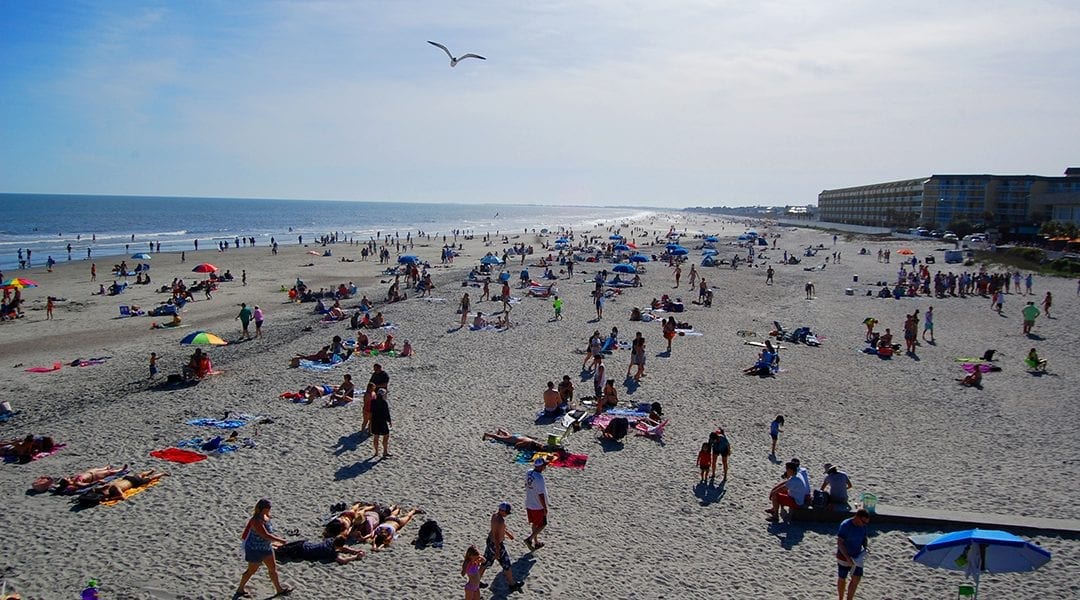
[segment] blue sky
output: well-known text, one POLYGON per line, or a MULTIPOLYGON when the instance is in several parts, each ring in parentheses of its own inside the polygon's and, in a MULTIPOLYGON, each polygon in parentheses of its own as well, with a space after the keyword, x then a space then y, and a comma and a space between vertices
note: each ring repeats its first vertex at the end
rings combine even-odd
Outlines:
POLYGON ((1066 166, 1080 166, 1080 4, 1074 1, 718 1, 358 2, 149 2, 0 0, 0 192, 175 195, 449 202, 511 202, 653 206, 813 203, 822 189, 951 172, 1061 174, 1066 166), (488 61, 465 60, 454 69, 429 40, 441 41, 457 54, 476 52, 488 61))

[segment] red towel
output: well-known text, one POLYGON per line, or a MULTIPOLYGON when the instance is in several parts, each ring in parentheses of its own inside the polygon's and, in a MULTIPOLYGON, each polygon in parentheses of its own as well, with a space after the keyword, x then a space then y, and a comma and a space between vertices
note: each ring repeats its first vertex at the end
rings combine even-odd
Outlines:
POLYGON ((197 462, 207 459, 207 456, 193 451, 173 447, 160 450, 151 451, 150 455, 167 461, 185 464, 197 462))
POLYGON ((567 454, 559 456, 549 464, 553 467, 580 469, 584 469, 585 467, 588 456, 583 454, 567 454))
POLYGON ((44 373, 56 371, 62 369, 62 364, 59 362, 55 362, 52 367, 42 367, 38 366, 25 369, 26 372, 37 373, 44 373))

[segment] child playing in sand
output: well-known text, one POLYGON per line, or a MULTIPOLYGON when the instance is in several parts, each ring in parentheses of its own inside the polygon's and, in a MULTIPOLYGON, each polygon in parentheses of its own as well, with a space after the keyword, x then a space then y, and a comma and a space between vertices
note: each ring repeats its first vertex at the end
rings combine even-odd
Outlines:
POLYGON ((772 442, 770 456, 775 456, 778 437, 781 431, 781 428, 784 424, 784 417, 781 415, 777 415, 770 425, 770 432, 769 432, 772 442))
POLYGON ((478 550, 475 545, 470 545, 466 552, 462 566, 461 575, 468 578, 464 588, 465 592, 465 600, 480 600, 480 583, 481 567, 484 563, 484 559, 478 550))
POLYGON ((563 304, 563 302, 560 297, 556 295, 553 300, 554 316, 555 320, 561 320, 561 315, 563 304))
POLYGON ((158 373, 157 362, 157 356, 155 352, 151 352, 149 362, 149 375, 151 379, 155 377, 158 373))
POLYGON ((707 483, 712 460, 711 445, 707 442, 703 442, 701 448, 697 456, 697 462, 700 472, 700 483, 707 483))

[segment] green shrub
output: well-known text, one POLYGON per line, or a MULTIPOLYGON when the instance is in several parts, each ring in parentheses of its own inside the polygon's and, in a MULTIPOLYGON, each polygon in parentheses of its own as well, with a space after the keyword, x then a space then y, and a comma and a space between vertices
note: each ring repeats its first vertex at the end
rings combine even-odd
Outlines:
POLYGON ((1015 247, 1009 249, 1005 254, 1010 258, 1040 264, 1046 260, 1046 252, 1038 248, 1015 247))

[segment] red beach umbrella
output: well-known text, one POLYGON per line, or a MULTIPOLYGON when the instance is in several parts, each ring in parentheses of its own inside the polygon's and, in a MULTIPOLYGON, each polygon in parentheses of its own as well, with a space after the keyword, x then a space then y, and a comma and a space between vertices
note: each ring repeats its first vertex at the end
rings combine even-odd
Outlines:
POLYGON ((213 265, 209 263, 202 263, 193 268, 191 272, 202 273, 211 273, 215 272, 219 269, 213 265))

